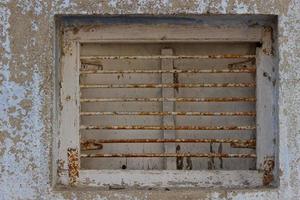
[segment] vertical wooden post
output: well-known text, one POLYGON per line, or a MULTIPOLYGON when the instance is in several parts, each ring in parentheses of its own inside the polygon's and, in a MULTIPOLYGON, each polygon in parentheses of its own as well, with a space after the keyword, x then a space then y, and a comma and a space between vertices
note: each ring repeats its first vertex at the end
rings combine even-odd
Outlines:
POLYGON ((68 163, 69 177, 69 184, 66 180, 66 177, 61 177, 61 183, 67 185, 75 185, 77 179, 79 175, 79 170, 80 165, 79 158, 80 139, 79 130, 80 117, 79 119, 80 105, 79 106, 80 98, 79 75, 80 57, 79 52, 80 44, 75 41, 64 40, 63 47, 64 55, 62 56, 61 79, 60 104, 61 108, 60 115, 60 132, 59 139, 60 143, 59 152, 59 158, 60 162, 68 163))
POLYGON ((256 59, 257 71, 256 76, 257 82, 256 95, 257 101, 256 105, 257 113, 256 119, 257 129, 257 140, 256 144, 257 158, 257 170, 265 170, 265 165, 266 161, 269 163, 274 161, 275 143, 274 145, 275 137, 275 133, 276 129, 274 119, 274 113, 276 104, 275 99, 274 91, 275 91, 276 78, 274 70, 274 58, 272 54, 272 28, 265 28, 263 31, 263 36, 262 40, 263 44, 262 47, 257 49, 257 61, 256 59))
MULTIPOLYGON (((176 169, 176 158, 165 158, 164 164, 165 168, 165 169, 170 170, 176 169)), ((169 70, 173 69, 173 59, 169 59, 169 58, 165 59, 165 58, 161 60, 161 69, 164 70, 169 70)), ((167 116, 163 116, 163 121, 162 125, 165 126, 175 126, 175 116, 173 115, 165 115, 167 116)), ((173 73, 162 73, 162 84, 174 83, 173 73)), ((173 102, 163 102, 162 109, 163 112, 173 112, 175 107, 175 103, 173 102)), ((162 97, 165 98, 174 98, 174 88, 162 88, 162 97)), ((175 138, 175 134, 176 130, 163 130, 163 137, 169 139, 175 138)), ((175 144, 164 144, 165 152, 168 153, 175 153, 175 144)), ((173 50, 171 49, 162 49, 161 51, 161 55, 165 56, 169 56, 173 55, 173 50)))

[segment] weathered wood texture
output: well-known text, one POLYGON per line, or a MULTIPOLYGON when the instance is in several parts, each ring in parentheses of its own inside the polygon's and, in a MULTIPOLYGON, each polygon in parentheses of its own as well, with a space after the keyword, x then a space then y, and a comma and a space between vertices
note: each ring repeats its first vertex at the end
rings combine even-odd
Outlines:
MULTIPOLYGON (((81 99, 91 99, 91 101, 81 101, 81 112, 175 112, 255 112, 255 102, 242 101, 220 102, 179 102, 173 101, 143 102, 143 98, 164 98, 168 99, 185 98, 255 98, 255 87, 180 87, 180 84, 213 84, 240 83, 251 84, 255 83, 255 73, 175 73, 123 73, 116 74, 102 73, 84 73, 85 71, 130 70, 203 70, 231 70, 251 68, 255 67, 255 59, 249 58, 229 58, 207 59, 206 55, 255 55, 255 43, 170 43, 166 44, 160 43, 153 44, 149 43, 82 43, 81 48, 81 57, 94 56, 92 55, 114 57, 120 55, 127 59, 96 59, 82 60, 80 84, 85 85, 104 84, 108 85, 149 84, 157 85, 174 84, 174 87, 153 87, 147 88, 131 87, 127 88, 109 87, 81 87, 81 99), (159 58, 160 55, 164 56, 185 55, 202 55, 200 59, 183 59, 159 58), (135 56, 145 56, 152 55, 153 59, 131 59, 135 56), (113 100, 112 98, 120 98, 120 102, 102 102, 105 98, 113 100), (122 98, 132 99, 130 102, 122 102, 122 98), (135 102, 133 98, 140 98, 140 102, 135 102)), ((219 138, 248 139, 255 138, 255 116, 200 116, 178 115, 117 115, 81 115, 81 140, 98 139, 130 139, 181 138, 195 139, 200 138, 219 138), (230 127, 234 126, 245 127, 254 127, 254 130, 183 130, 186 125, 193 129, 215 129, 220 126, 230 127), (156 130, 162 127, 170 128, 176 126, 182 130, 156 130)), ((82 158, 81 166, 85 169, 188 169, 196 170, 203 169, 255 169, 255 159, 245 157, 242 161, 236 158, 93 158, 82 158)), ((143 144, 139 143, 131 144, 108 144, 103 144, 103 148, 97 151, 83 152, 84 153, 177 153, 197 153, 254 153, 256 149, 242 148, 234 148, 228 144, 215 143, 209 144, 158 144, 143 144)))

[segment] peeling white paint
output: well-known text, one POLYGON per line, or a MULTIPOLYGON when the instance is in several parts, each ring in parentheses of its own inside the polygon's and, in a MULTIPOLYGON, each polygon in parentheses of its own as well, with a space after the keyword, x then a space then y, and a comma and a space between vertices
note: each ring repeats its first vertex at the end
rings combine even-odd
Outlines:
POLYGON ((36 21, 32 21, 31 24, 31 29, 34 31, 38 31, 38 26, 36 21))
POLYGON ((112 7, 116 7, 118 2, 118 0, 110 0, 108 3, 108 5, 112 7))
POLYGON ((202 13, 206 13, 208 8, 209 9, 210 9, 209 4, 210 6, 209 0, 202 0, 204 1, 197 2, 196 12, 202 13))
POLYGON ((34 6, 34 10, 33 8, 35 15, 39 16, 40 15, 41 15, 43 10, 42 1, 35 1, 35 4, 32 6, 34 6))
MULTIPOLYGON (((8 8, 4 7, 0 7, 0 17, 1 27, 2 27, 0 30, 2 30, 1 33, 1 45, 4 50, 4 54, 3 56, 8 59, 11 59, 11 52, 9 36, 9 30, 10 26, 9 22, 9 18, 11 14, 10 10, 8 8)), ((2 64, 1 65, 2 67, 2 64)))
POLYGON ((220 12, 224 14, 225 12, 226 14, 227 5, 228 7, 227 0, 221 0, 220 7, 220 12))
POLYGON ((43 3, 46 3, 41 0, 34 0, 36 1, 29 0, 18 0, 17 4, 17 8, 18 6, 21 10, 21 12, 24 16, 25 15, 29 12, 33 10, 34 14, 37 16, 41 15, 43 11, 43 3))
MULTIPOLYGON (((0 72, 2 79, 2 83, 0 89, 0 121, 1 127, 0 131, 1 137, 5 138, 0 144, 1 151, 0 168, 1 173, 0 178, 0 199, 34 199, 39 186, 35 182, 39 175, 37 171, 39 165, 39 160, 34 158, 40 153, 39 147, 43 125, 42 118, 39 111, 42 107, 42 93, 36 92, 41 84, 42 78, 38 73, 38 67, 34 66, 36 73, 33 73, 33 80, 22 84, 11 80, 12 73, 10 67, 14 60, 13 54, 11 48, 11 42, 10 37, 11 33, 9 21, 11 16, 11 11, 5 7, 0 7, 1 42, 4 53, 1 60, 1 68, 0 72), (28 111, 21 105, 24 100, 30 100, 33 106, 32 110, 28 111), (14 121, 19 125, 12 123, 14 121)), ((25 55, 20 54, 20 58, 24 59, 25 55)), ((26 71, 20 71, 20 74, 26 74, 26 71)), ((29 53, 25 56, 29 57, 29 53)))
POLYGON ((237 13, 248 13, 249 11, 249 6, 244 3, 242 3, 237 0, 235 0, 236 12, 237 13))
POLYGON ((54 0, 53 4, 54 2, 54 5, 59 5, 60 10, 66 10, 77 5, 77 4, 73 2, 75 1, 69 0, 62 0, 62 2, 56 0, 56 3, 54 0))
MULTIPOLYGON (((2 84, 0 98, 0 110, 1 132, 5 134, 6 138, 1 146, 4 151, 0 162, 1 174, 1 183, 6 185, 5 186, 1 185, 0 194, 8 197, 11 195, 20 196, 18 198, 33 199, 38 186, 35 182, 33 178, 38 177, 37 170, 40 164, 38 159, 40 151, 40 143, 41 135, 43 132, 43 126, 42 117, 40 111, 42 103, 43 92, 42 94, 37 86, 41 85, 42 77, 37 72, 33 74, 33 80, 24 85, 9 81, 8 77, 6 77, 2 84), (28 100, 32 102, 33 107, 29 112, 20 105, 23 100, 28 100), (20 128, 9 122, 15 119, 20 120, 20 128), (15 111, 15 113, 7 114, 12 107, 15 111), (29 183, 32 187, 28 188, 29 183), (28 92, 32 93, 30 96, 28 92), (30 166, 26 165, 30 163, 30 166)), ((8 65, 4 65, 5 69, 2 71, 9 76, 8 65)), ((0 198, 1 199, 8 199, 6 198, 0 198)))

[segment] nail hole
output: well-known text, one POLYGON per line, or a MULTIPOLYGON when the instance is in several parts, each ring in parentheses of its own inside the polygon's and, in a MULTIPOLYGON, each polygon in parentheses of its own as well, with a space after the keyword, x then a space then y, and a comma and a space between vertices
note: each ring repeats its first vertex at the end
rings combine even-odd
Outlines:
POLYGON ((268 76, 266 72, 264 72, 263 75, 265 77, 267 77, 268 76))

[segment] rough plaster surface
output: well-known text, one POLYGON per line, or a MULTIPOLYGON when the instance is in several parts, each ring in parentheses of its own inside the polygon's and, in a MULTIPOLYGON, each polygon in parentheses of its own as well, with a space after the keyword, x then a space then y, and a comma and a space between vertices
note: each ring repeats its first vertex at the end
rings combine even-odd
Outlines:
POLYGON ((0 199, 106 199, 266 199, 295 200, 300 199, 300 42, 300 0, 210 0, 104 0, 100 1, 70 0, 0 0, 0 142, 0 199), (234 190, 226 191, 200 190, 148 191, 55 191, 51 184, 51 147, 53 94, 54 46, 54 14, 208 14, 275 14, 279 16, 279 82, 279 138, 280 186, 276 189, 234 190))

